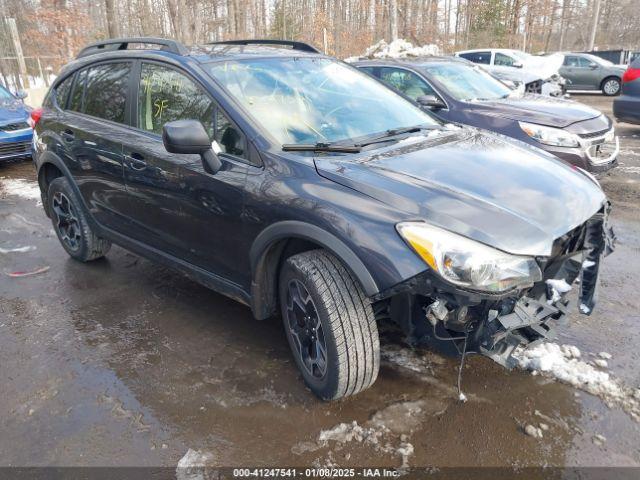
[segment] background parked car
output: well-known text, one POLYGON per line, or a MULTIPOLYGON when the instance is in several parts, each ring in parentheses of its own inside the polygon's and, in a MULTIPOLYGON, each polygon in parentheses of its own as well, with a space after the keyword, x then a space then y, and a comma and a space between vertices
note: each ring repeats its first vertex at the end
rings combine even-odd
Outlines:
POLYGON ((523 94, 511 89, 490 75, 480 67, 454 57, 427 57, 414 59, 361 61, 354 64, 408 97, 444 121, 466 124, 500 133, 535 146, 584 169, 595 173, 605 171, 615 166, 619 148, 611 120, 597 110, 576 102, 532 94, 523 94))
POLYGON ((559 69, 564 58, 560 55, 541 57, 531 55, 522 51, 510 49, 478 49, 456 52, 455 56, 462 58, 481 65, 492 74, 513 76, 518 75, 522 76, 523 82, 527 82, 526 77, 533 75, 543 80, 539 93, 551 96, 563 96, 566 92, 565 79, 560 76, 559 69))
POLYGON ((631 64, 622 77, 622 82, 621 95, 613 100, 613 108, 614 116, 620 121, 631 123, 640 124, 640 55, 631 64))
POLYGON ((0 161, 12 159, 31 157, 32 148, 31 144, 32 138, 32 130, 28 122, 30 109, 22 101, 27 95, 23 92, 19 92, 15 95, 11 93, 8 89, 0 85, 0 161))
POLYGON ((616 65, 606 60, 590 54, 582 53, 568 53, 564 55, 564 61, 559 73, 570 82, 567 88, 575 90, 602 90, 605 95, 614 96, 620 94, 622 76, 625 70, 624 66, 616 65))

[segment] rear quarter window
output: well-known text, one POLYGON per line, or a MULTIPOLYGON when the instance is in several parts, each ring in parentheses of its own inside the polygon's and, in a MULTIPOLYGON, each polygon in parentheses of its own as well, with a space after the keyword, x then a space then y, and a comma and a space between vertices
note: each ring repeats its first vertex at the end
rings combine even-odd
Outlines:
POLYGON ((74 75, 71 75, 57 85, 55 88, 53 97, 57 106, 62 109, 65 109, 66 107, 68 97, 71 90, 74 75))

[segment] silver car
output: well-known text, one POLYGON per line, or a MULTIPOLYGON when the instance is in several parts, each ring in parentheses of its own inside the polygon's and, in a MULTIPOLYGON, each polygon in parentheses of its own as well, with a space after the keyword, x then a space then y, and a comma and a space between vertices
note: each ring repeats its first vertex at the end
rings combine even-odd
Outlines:
POLYGON ((620 94, 622 79, 626 66, 617 65, 596 56, 584 53, 566 53, 563 65, 560 69, 560 75, 571 82, 567 88, 571 90, 601 90, 606 96, 615 96, 620 94))

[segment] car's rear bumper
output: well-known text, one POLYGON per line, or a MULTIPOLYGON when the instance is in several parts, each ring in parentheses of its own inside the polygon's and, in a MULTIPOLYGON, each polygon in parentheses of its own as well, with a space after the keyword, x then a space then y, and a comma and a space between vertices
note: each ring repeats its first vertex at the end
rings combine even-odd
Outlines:
POLYGON ((619 121, 636 124, 640 124, 640 96, 630 96, 624 94, 613 100, 613 113, 615 118, 619 121))

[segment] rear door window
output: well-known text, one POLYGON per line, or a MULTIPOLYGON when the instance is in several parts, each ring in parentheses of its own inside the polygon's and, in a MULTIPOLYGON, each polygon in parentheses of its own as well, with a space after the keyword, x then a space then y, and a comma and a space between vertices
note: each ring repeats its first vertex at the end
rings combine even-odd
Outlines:
POLYGON ((89 115, 118 123, 125 123, 125 117, 129 80, 131 72, 131 63, 126 61, 121 63, 108 63, 90 67, 87 74, 85 98, 83 112, 89 115))

